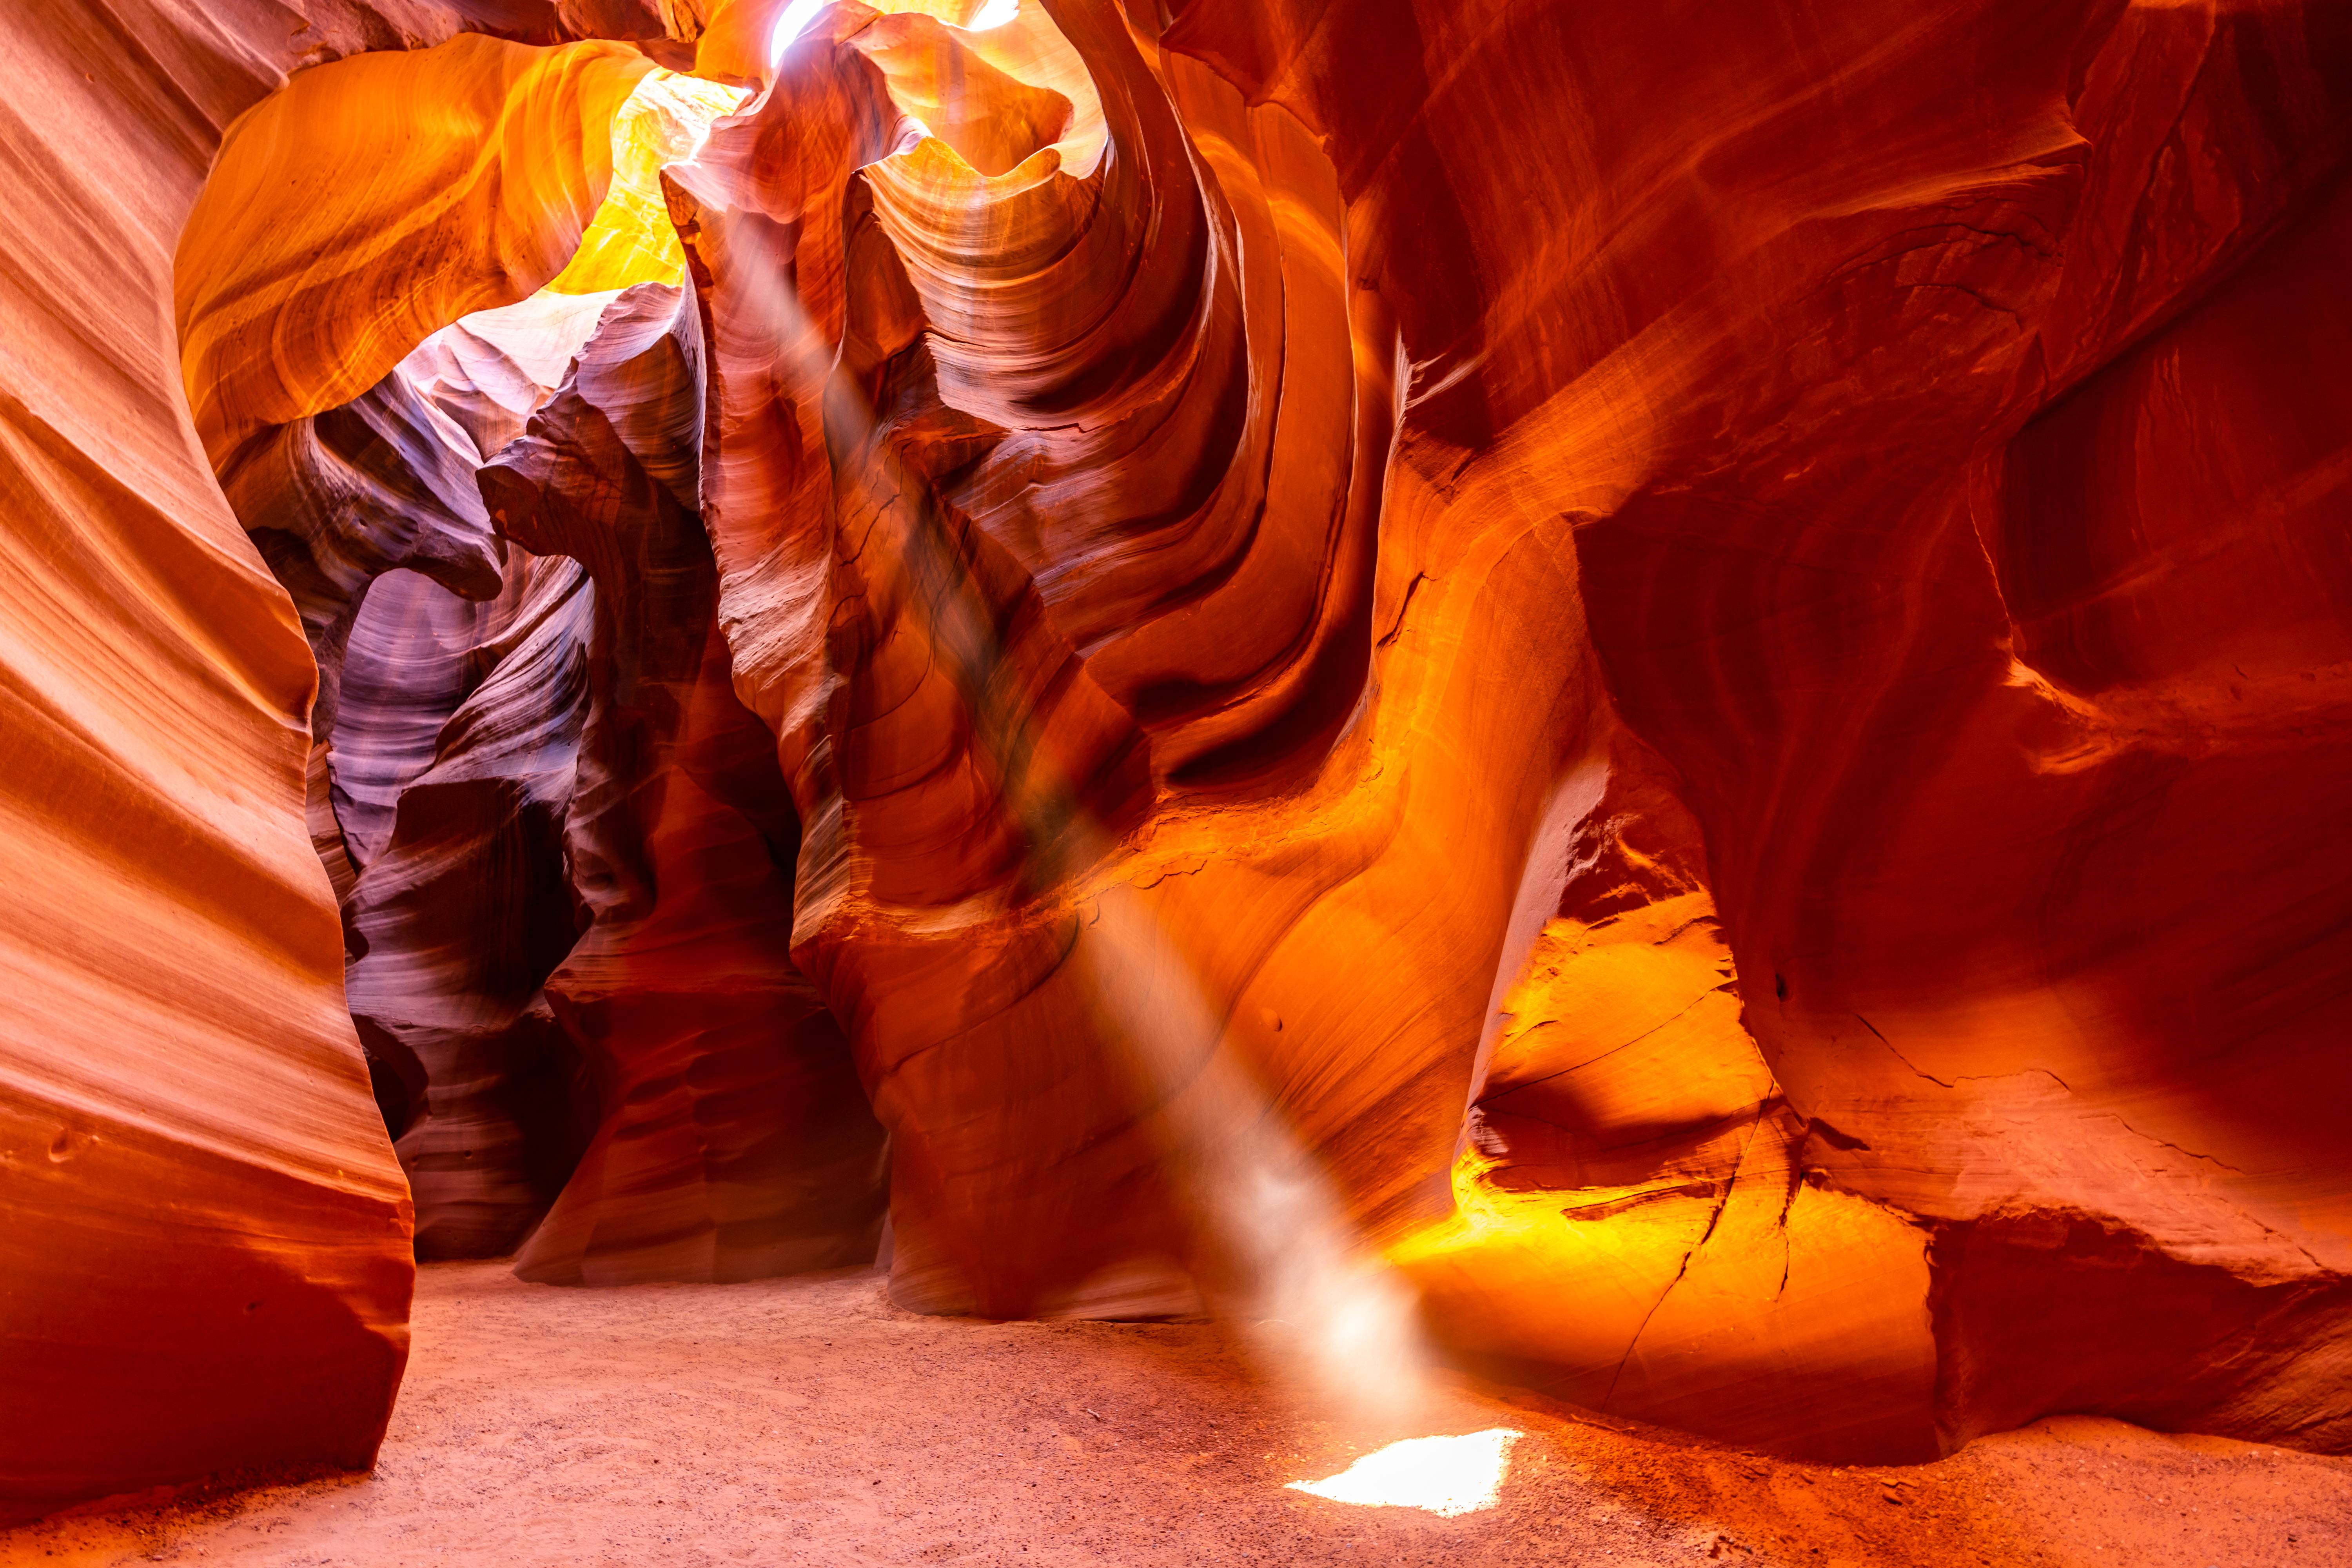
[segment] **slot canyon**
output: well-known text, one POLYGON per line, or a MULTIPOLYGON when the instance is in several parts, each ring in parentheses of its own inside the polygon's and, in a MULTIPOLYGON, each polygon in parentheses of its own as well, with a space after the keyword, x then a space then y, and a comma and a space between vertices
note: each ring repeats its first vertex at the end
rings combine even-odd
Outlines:
POLYGON ((1294 1564, 2318 1565, 2352 1532, 2352 5, 2292 0, 11 0, 0 148, 0 1563, 1294 1564))

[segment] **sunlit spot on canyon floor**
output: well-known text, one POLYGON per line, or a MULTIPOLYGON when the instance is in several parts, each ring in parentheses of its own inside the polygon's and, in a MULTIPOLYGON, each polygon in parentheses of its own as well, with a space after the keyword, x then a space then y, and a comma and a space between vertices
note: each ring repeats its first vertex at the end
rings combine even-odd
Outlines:
POLYGON ((1289 1482, 1288 1489, 1339 1502, 1362 1506, 1411 1508, 1450 1518, 1496 1507, 1508 1471, 1511 1448, 1524 1434, 1509 1428, 1496 1428, 1459 1436, 1441 1436, 1402 1440, 1362 1458, 1339 1473, 1321 1480, 1289 1482))
POLYGON ((427 1265, 420 1270, 408 1379, 373 1474, 201 1497, 178 1508, 95 1509, 0 1537, 0 1565, 233 1563, 256 1568, 529 1568, 566 1563, 614 1568, 950 1563, 964 1568, 1654 1568, 1729 1563, 1747 1568, 2077 1568, 2118 1563, 2310 1568, 2352 1533, 2352 1464, 2257 1445, 2153 1435, 2113 1421, 2067 1418, 1982 1441, 1944 1463, 1909 1468, 1799 1465, 1643 1430, 1437 1371, 1415 1426, 1366 1430, 1255 1373, 1250 1337, 1210 1323, 1003 1322, 919 1315, 891 1306, 875 1270, 740 1283, 577 1289, 521 1283, 503 1263, 427 1265), (1289 1486, 1300 1477, 1352 1478, 1368 1455, 1499 1455, 1507 1431, 1509 1468, 1491 1507, 1452 1514, 1421 1506, 1352 1507, 1289 1486))

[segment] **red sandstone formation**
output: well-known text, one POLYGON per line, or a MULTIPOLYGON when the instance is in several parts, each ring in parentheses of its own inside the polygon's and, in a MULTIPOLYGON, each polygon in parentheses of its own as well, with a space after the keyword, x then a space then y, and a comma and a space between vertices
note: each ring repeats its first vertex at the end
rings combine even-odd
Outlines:
POLYGON ((790 961, 793 868, 800 834, 767 731, 736 698, 718 618, 718 584, 709 544, 693 513, 704 416, 701 315, 688 289, 645 282, 614 299, 552 398, 479 475, 501 533, 530 550, 577 560, 593 585, 597 625, 588 650, 590 703, 566 833, 566 860, 590 924, 545 985, 554 1016, 591 1065, 603 1124, 517 1264, 524 1278, 559 1283, 611 1283, 643 1279, 735 1279, 871 1261, 882 1223, 882 1142, 839 1031, 816 991, 790 961))
POLYGON ((503 1255, 531 1280, 733 1279, 872 1258, 887 1190, 893 1297, 933 1311, 1132 1316, 1245 1300, 1280 1259, 1285 1211, 1235 1214, 1213 1085, 1245 1084, 1457 1352, 1581 1403, 1791 1453, 1900 1460, 2060 1410, 2341 1449, 2352 1437, 2352 1150, 2333 1125, 2352 1019, 2352 849, 2330 810, 2352 784, 2352 556, 2347 556, 2352 24, 2317 0, 1629 7, 1033 0, 987 28, 973 0, 827 7, 776 49, 782 4, 320 6, 305 30, 159 8, 128 35, 46 0, 17 28, 45 91, 20 97, 5 145, 37 189, 5 229, 6 629, 10 995, 0 1003, 0 1404, 44 1415, 0 1436, 0 1507, 15 1510, 245 1466, 365 1464, 399 1379, 410 1256, 503 1255))

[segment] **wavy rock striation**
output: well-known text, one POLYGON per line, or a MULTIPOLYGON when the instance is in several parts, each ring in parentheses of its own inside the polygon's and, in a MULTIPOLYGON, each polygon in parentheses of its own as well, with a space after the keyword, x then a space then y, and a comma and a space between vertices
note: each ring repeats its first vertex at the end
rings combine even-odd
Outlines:
POLYGON ((1267 1302, 1339 1227, 1416 1284, 1437 1332, 1483 1363, 1600 1407, 1820 1458, 1916 1458, 2053 1410, 2344 1447, 2352 1159, 2334 1124, 2352 982, 2351 865, 2330 810, 2352 782, 2352 624, 2341 262, 2352 237, 2352 26, 2328 5, 1980 0, 1954 7, 1208 3, 973 5, 566 5, 509 16, 336 12, 304 47, 325 64, 259 102, 283 55, 173 15, 104 88, 66 61, 131 57, 62 7, 37 33, 59 107, 18 142, 59 201, 8 218, 7 461, 26 548, 7 556, 14 887, 72 889, 60 913, 0 910, 5 1133, 11 1394, 65 1413, 48 1447, 0 1449, 4 1495, 38 1501, 247 1463, 365 1461, 398 1373, 409 1222, 338 1005, 329 893, 341 905, 350 1007, 413 1191, 422 1254, 518 1256, 535 1280, 730 1279, 872 1258, 888 1205, 893 1296, 927 1310, 1120 1316, 1267 1302), (73 118, 135 126, 145 216, 111 205, 73 118), (94 1425, 80 1393, 164 1388, 135 1435, 94 1425), (161 1269, 220 1284, 165 1332, 161 1269))
MULTIPOLYGON (((1675 45, 1698 13, 1580 15, 1508 5, 1440 22, 1368 3, 1234 17, 1188 7, 1168 37, 1328 136, 1367 261, 1423 365, 1391 508, 1424 485, 1461 507, 1536 488, 1570 521, 1593 651, 1622 721, 1666 763, 1696 821, 1751 1030, 1788 1104, 1813 1131, 1801 1159, 1813 1191, 1847 1194, 1926 1234, 1927 1289, 1905 1285, 1936 1346, 1932 1394, 1914 1410, 1941 1445, 2055 1409, 2339 1446, 2347 1189, 2343 1143, 2301 1120, 2334 1099, 2348 945, 2337 847, 2317 804, 2345 782, 2339 568, 2316 542, 2341 515, 2341 438, 2271 413, 2270 386, 2331 406, 2333 376, 2308 369, 2309 279, 2341 205, 2349 35, 2332 7, 1967 5, 1889 34, 1862 12, 1817 20, 1709 11, 1701 54, 1675 45), (1496 125, 1547 151, 1541 162, 1493 157, 1496 125)), ((1732 1388, 1700 1424, 1743 1432, 1790 1428, 1829 1363, 1795 1362, 1792 1378, 1732 1388)))
POLYGON ((612 1283, 641 1279, 735 1279, 871 1261, 883 1223, 882 1141, 833 1016, 789 958, 793 866, 800 836, 768 733, 736 698, 717 617, 717 572, 695 511, 703 416, 701 318, 688 290, 646 282, 614 299, 551 401, 479 476, 480 489, 503 532, 529 549, 575 560, 595 587, 596 627, 588 649, 589 705, 566 836, 567 862, 590 924, 545 985, 555 1018, 592 1067, 601 1121, 576 1170, 517 1262, 524 1278, 561 1283, 612 1283))
MULTIPOLYGON (((175 329, 173 251, 230 124, 284 84, 286 71, 374 47, 426 47, 470 28, 553 45, 564 26, 551 7, 525 3, 101 7, 63 3, 22 8, 8 22, 17 83, 0 147, 17 199, 0 222, 0 477, 10 549, 0 552, 0 800, 6 890, 0 900, 0 1519, 109 1491, 256 1468, 365 1466, 382 1433, 405 1355, 411 1217, 344 1005, 332 893, 302 821, 307 730, 315 678, 298 616, 237 523, 190 424, 175 329)), ((296 438, 307 474, 364 489, 371 453, 432 423, 414 405, 379 400, 296 438)), ((306 615, 350 566, 342 536, 304 535, 306 615)), ((357 367, 336 404, 369 389, 390 364, 357 367)))

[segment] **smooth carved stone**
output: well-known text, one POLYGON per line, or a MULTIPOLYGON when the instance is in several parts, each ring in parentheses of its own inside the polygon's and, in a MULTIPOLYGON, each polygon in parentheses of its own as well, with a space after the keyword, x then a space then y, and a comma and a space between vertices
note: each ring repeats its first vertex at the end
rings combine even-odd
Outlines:
MULTIPOLYGON (((541 988, 580 931, 564 838, 590 687, 587 647, 596 594, 576 564, 517 557, 497 579, 505 542, 490 531, 474 479, 482 457, 506 447, 568 377, 582 346, 632 276, 677 272, 677 243, 664 216, 655 244, 624 185, 649 184, 648 164, 692 149, 701 121, 738 96, 713 87, 650 91, 676 78, 642 79, 610 128, 617 171, 610 196, 571 264, 531 300, 468 316, 425 341, 363 398, 254 438, 226 472, 226 484, 314 629, 322 673, 310 824, 342 903, 351 958, 347 984, 377 1093, 415 1194, 419 1257, 496 1256, 512 1251, 567 1181, 599 1113, 586 1059, 556 1025, 541 988), (338 711, 344 637, 360 622, 367 631, 361 707, 338 711), (488 604, 472 614, 435 584, 488 604), (380 604, 370 586, 384 573, 397 577, 380 604)), ((698 425, 646 429, 648 458, 691 500, 698 425)))
MULTIPOLYGON (((341 935, 302 807, 314 667, 299 620, 221 494, 189 422, 175 339, 172 258, 226 127, 299 69, 365 48, 430 47, 468 27, 555 41, 552 8, 521 0, 225 7, 163 2, 126 15, 69 2, 13 7, 6 24, 20 94, 0 146, 14 199, 0 230, 0 1521, 89 1498, 223 1473, 370 1464, 405 1362, 410 1210, 341 994, 341 935)), ((354 368, 341 403, 375 384, 390 363, 354 368)))
MULTIPOLYGON (((2054 889, 2084 900, 2061 844, 2188 760, 2178 720, 2093 699, 2012 656, 2002 574, 2052 603, 2130 576, 2137 517, 2068 505, 2063 527, 2103 526, 2118 567, 2032 552, 2059 523, 2001 532, 1999 453, 2021 427, 2033 461, 2058 438, 2034 415, 2236 267, 2293 206, 2313 213, 2345 146, 2337 39, 2287 19, 2135 8, 2083 26, 1989 5, 1907 38, 1908 59, 1990 29, 2007 41, 1964 134, 1883 61, 1852 98, 1761 27, 1686 70, 1656 19, 1624 14, 1574 30, 1517 15, 1476 35, 1415 26, 1369 2, 1328 17, 1180 12, 1156 59, 1081 5, 1048 8, 1093 73, 1111 152, 1092 186, 1038 155, 990 180, 949 137, 866 138, 849 47, 887 65, 929 28, 837 19, 777 68, 802 150, 862 144, 836 261, 815 158, 788 185, 674 171, 714 327, 720 418, 707 499, 740 680, 777 731, 804 817, 839 834, 803 887, 797 948, 851 1025, 899 1149, 900 1299, 992 1310, 1051 1310, 1114 1262, 1192 1258, 1196 1238, 1148 1195, 1169 1172, 1111 1063, 1134 1044, 1084 1006, 1097 901, 1137 887, 1215 1016, 1376 1228, 1408 1226, 1431 1171, 1411 1139, 1451 1123, 1438 1089, 1484 972, 1494 1005, 1570 871, 1579 770, 1616 767, 1611 712, 1659 757, 1700 834, 1739 993, 1706 985, 1640 1058, 1555 1083, 1548 1111, 1661 1172, 1655 1203, 1700 1206, 1616 1347, 1607 1399, 1751 1440, 1794 1442, 1790 1409, 1816 1411, 1820 1444, 1892 1456, 1958 1441, 1987 1418, 1990 1372, 1936 1383, 1927 1368, 1984 1360, 1959 1228, 2010 1207, 2108 1215, 2104 1231, 2180 1261, 2201 1341, 2147 1340, 2164 1386, 2084 1385, 2115 1408, 2231 1423, 2294 1406, 2323 1442, 2339 1416, 2294 1363, 2248 1352, 2273 1328, 2331 1364, 2340 1162, 2315 1142, 2207 1160, 2193 1126, 2148 1136, 2135 1114, 2189 1115, 2167 1063, 2195 1053, 2197 1007, 2073 1006, 2039 963, 2105 949, 2039 925, 2054 889), (1337 663, 1305 662, 1278 607, 1319 559, 1320 605, 1345 605, 1347 530, 1273 565, 1230 629, 1202 616, 1151 679, 1128 663, 1173 608, 1243 574, 1202 497, 1228 498, 1265 379, 1222 381, 1264 313, 1214 241, 1240 177, 1223 92, 1295 117, 1330 163, 1355 367, 1393 329, 1408 370, 1363 623, 1335 618, 1337 663), (1085 799, 1088 752, 1029 773, 1056 702, 1106 694, 1145 730, 1156 787, 1095 881, 1053 848, 1052 799, 1085 799), (1410 959, 1248 918, 1240 869, 1265 844, 1318 926, 1344 888, 1410 959), (1422 985, 1341 1049, 1313 1008, 1328 974, 1362 1005, 1388 969, 1422 985), (730 326, 779 320, 751 279, 762 243, 803 309, 776 333, 800 363, 729 347, 730 326), (2159 225, 2179 175, 2149 138, 2174 125, 2222 171, 2196 198, 2213 218, 2159 225), (1497 847, 1459 892, 1484 918, 1431 921, 1427 868, 1497 847), (1138 412, 1155 510, 1120 506, 1118 412, 1138 412), (1253 706, 1262 633, 1309 707, 1253 706), (1048 1129, 1076 1137, 1109 1180, 1022 1159, 1048 1129), (1497 157, 1494 125, 1557 130, 1560 159, 1497 157), (1319 819, 1285 821, 1257 795, 1320 783, 1319 819), (1026 619, 1029 591, 1080 661, 1068 679, 1026 619), (1415 847, 1396 800, 1443 801, 1444 828, 1415 847), (921 959, 940 910, 975 952, 921 959), (1563 101, 1607 103, 1630 141, 1566 116, 1563 101), (2248 112, 2252 80, 2294 83, 2278 115, 2248 112), (1938 1060, 1916 1065, 1867 990, 1884 984, 1897 1026, 1938 1060), (812 462, 820 422, 835 476, 829 513, 812 462), (1600 58, 1656 61, 1650 75, 1591 77, 1600 58), (1349 675, 1358 623, 1370 635, 1370 681, 1349 675), (1055 442, 1075 447, 1069 489, 1052 495, 1055 442), (1350 726, 1318 752, 1320 703, 1350 726)), ((2322 1105, 2332 992, 2281 983, 2221 1021, 2322 1105)), ((2221 778, 2283 742, 2197 731, 2214 776, 2176 791, 2185 837, 2130 829, 2143 868, 2163 842, 2224 842, 2221 778)), ((2345 962, 2314 897, 2334 862, 2266 848, 2261 907, 2345 962)), ((1684 962, 1689 925, 1576 966, 1630 1004, 1684 962)), ((2259 462, 2314 476, 2259 514, 2292 559, 2330 486, 2324 440, 2259 462)), ((2282 835, 2306 834, 2342 773, 2323 726, 2311 769, 2277 773, 2282 835)), ((1986 1363, 2031 1390, 2053 1354, 2010 1343, 1986 1363)), ((2110 911, 2084 923, 2147 952, 2153 932, 2110 911)), ((2189 482, 2251 495, 2245 471, 2204 462, 2189 482)), ((2290 656, 2335 668, 2320 616, 2290 656)), ((2297 298, 2292 268, 2258 287, 2263 310, 2297 298)), ((902 66, 882 86, 922 103, 924 70, 902 66)), ((1581 1224, 1636 1221, 1610 1196, 1581 1224)))
POLYGON ((2346 1142, 2352 656, 2342 256, 2352 240, 2352 33, 2336 7, 1978 0, 1919 15, 1871 6, 1031 0, 992 28, 968 0, 828 7, 782 39, 782 2, 337 10, 289 43, 166 8, 131 47, 64 5, 28 16, 29 57, 0 346, 8 753, 0 1044, 0 1268, 13 1283, 0 1404, 42 1418, 0 1436, 0 1494, 16 1509, 242 1465, 366 1462, 400 1370, 410 1221, 336 989, 331 888, 344 906, 351 990, 433 1251, 509 1246, 561 1184, 520 1266, 541 1279, 727 1279, 872 1256, 887 1127, 895 1298, 931 1310, 1129 1315, 1261 1300, 1323 1216, 1418 1284, 1436 1331, 1496 1368, 1611 1410, 1822 1458, 1913 1459, 2054 1410, 2343 1448, 2352 1224, 2346 1142))
POLYGON ((736 89, 658 70, 640 79, 612 121, 613 178, 603 201, 569 262, 535 300, 552 304, 551 296, 602 293, 645 282, 682 283, 685 258, 676 231, 668 219, 660 184, 662 167, 695 155, 712 121, 740 107, 745 93, 736 89))
MULTIPOLYGON (((695 165, 671 172, 715 334, 716 464, 705 467, 705 514, 719 552, 739 683, 777 730, 803 817, 826 833, 805 847, 795 949, 849 1020, 894 1143, 895 1291, 903 1301, 1004 1311, 1076 1310, 1099 1279, 1177 1267, 1198 1243, 1170 1196, 1166 1129, 1137 1100, 1139 1070, 1104 1025, 1089 969, 1132 969, 1065 883, 1101 840, 1143 824, 1145 738, 1098 675, 1117 656, 1081 650, 1111 625, 1153 627, 1223 581, 1234 589, 1181 620, 1227 665, 1169 706, 1171 743, 1229 764, 1202 779, 1267 796, 1307 770, 1356 700, 1344 668, 1369 654, 1370 484, 1386 446, 1388 360, 1356 353, 1339 269, 1335 196, 1276 116, 1255 125, 1208 80, 1188 83, 1203 122, 1233 123, 1278 178, 1243 160, 1244 216, 1197 170, 1170 93, 1123 37, 1096 28, 1077 40, 1097 89, 1072 120, 1084 161, 1037 156, 1001 182, 980 182, 949 142, 893 138, 868 108, 877 84, 845 64, 872 40, 853 15, 788 50, 776 94, 742 132, 722 124, 695 165), (843 146, 834 180, 864 161, 836 232, 811 150, 843 146), (730 330, 773 320, 774 279, 789 279, 801 310, 775 338, 730 330), (761 162, 748 148, 798 128, 796 157, 761 162), (810 461, 818 414, 836 473, 822 487, 810 461), (831 680, 843 695, 820 709, 800 695, 831 680), (788 630, 824 618, 824 644, 788 630), (1026 1137, 1041 1156, 1006 1157, 1026 1137)), ((1397 1062, 1430 1092, 1421 1167, 1360 1172, 1392 1193, 1428 1184, 1453 1141, 1438 1078, 1397 1062)), ((1217 931, 1239 969, 1265 928, 1252 922, 1217 931)))
POLYGON ((596 631, 588 654, 592 697, 567 830, 568 860, 591 923, 546 986, 551 1011, 597 1082, 603 1120, 555 1206, 517 1260, 525 1279, 599 1285, 641 1279, 737 1279, 871 1261, 881 1232, 883 1144, 845 1043, 818 994, 790 961, 793 869, 800 837, 769 733, 736 698, 718 616, 718 581, 707 537, 692 510, 703 431, 701 325, 693 295, 643 283, 617 297, 550 403, 481 476, 482 492, 505 534, 532 550, 572 555, 597 584, 596 631))
POLYGON ((575 1082, 577 1058, 555 1027, 539 989, 577 934, 562 841, 587 692, 584 657, 594 594, 576 566, 514 552, 492 531, 474 479, 483 448, 506 445, 550 394, 610 296, 552 296, 469 317, 427 341, 359 401, 280 427, 247 445, 223 481, 242 520, 295 598, 320 663, 309 819, 343 911, 349 1003, 415 1205, 415 1252, 424 1258, 503 1256, 537 1223, 579 1156, 578 1122, 593 1113, 575 1082), (355 704, 341 702, 346 672, 355 677, 355 704))
POLYGON ((314 735, 332 734, 346 643, 373 579, 395 568, 418 572, 460 597, 482 601, 499 593, 504 552, 470 484, 480 458, 471 437, 396 370, 354 403, 283 426, 241 449, 237 462, 223 470, 223 489, 275 574, 293 596, 321 674, 311 718, 314 735))
MULTIPOLYGON (((514 551, 510 589, 457 639, 468 686, 434 733, 425 766, 400 784, 388 840, 360 869, 343 911, 352 938, 347 994, 364 1045, 401 1087, 387 1111, 415 1200, 419 1258, 498 1257, 510 1252, 546 1210, 580 1152, 577 1057, 555 1028, 540 989, 572 944, 577 929, 562 842, 589 704, 589 647, 597 595, 575 563, 514 551)), ((337 765, 352 727, 346 724, 330 761, 337 765)))
POLYGON ((517 437, 564 376, 572 359, 618 289, 575 294, 542 290, 511 305, 475 312, 434 333, 402 360, 397 370, 444 414, 466 429, 481 458, 492 457, 517 437))
MULTIPOLYGON (((1698 825, 1750 1032, 1811 1138, 1806 1194, 1847 1194, 1925 1232, 1927 1277, 1898 1287, 1935 1336, 1937 1380, 1901 1396, 1947 1448, 1992 1426, 2065 1409, 2340 1447, 2352 1414, 2328 1387, 2348 1331, 2339 1296, 2352 1253, 2344 1141, 2318 1125, 2341 1095, 2352 930, 2342 918, 2346 837, 2322 826, 2351 775, 2341 596, 2342 437, 2333 310, 2315 304, 2321 257, 2339 258, 2352 39, 2330 7, 1959 6, 1893 46, 1862 10, 1825 22, 1792 49, 1770 11, 1709 12, 1705 52, 1685 52, 1692 17, 1507 7, 1470 24, 1354 0, 1338 5, 1177 6, 1166 40, 1306 120, 1331 150, 1365 261, 1421 369, 1382 531, 1383 553, 1422 475, 1457 514, 1521 493, 1568 517, 1592 650, 1625 724, 1665 762, 1698 825), (1927 62, 1988 47, 1963 89, 1927 62)), ((1717 1407, 1746 1430, 1765 1397, 1810 1410, 1812 1394, 1764 1380, 1717 1407)), ((1486 1339, 1532 1347, 1550 1330, 1497 1309, 1486 1339)), ((1719 1420, 1662 1385, 1654 1409, 1719 1420)), ((1698 1360, 1690 1388, 1728 1374, 1698 1360)))
POLYGON ((1583 772, 1586 806, 1568 844, 1559 913, 1545 924, 1510 991, 1455 1179, 1458 1215, 1408 1240, 1391 1254, 1422 1287, 1425 1308, 1447 1342, 1496 1371, 1578 1403, 1812 1458, 1929 1458, 1937 1451, 1930 1410, 1937 1352, 1920 1301, 1929 1283, 1924 1237, 1895 1215, 1822 1186, 1808 1164, 1818 1150, 1853 1145, 1837 1129, 1797 1117, 1745 1026, 1738 984, 1706 885, 1704 845, 1669 770, 1604 714, 1605 750, 1583 772))
POLYGON ((418 54, 367 55, 302 74, 234 125, 179 244, 176 306, 190 411, 216 469, 234 464, 246 444, 270 428, 345 403, 373 384, 429 334, 473 311, 516 302, 561 272, 603 200, 613 175, 612 121, 653 65, 627 45, 593 41, 539 50, 470 33, 418 54))

